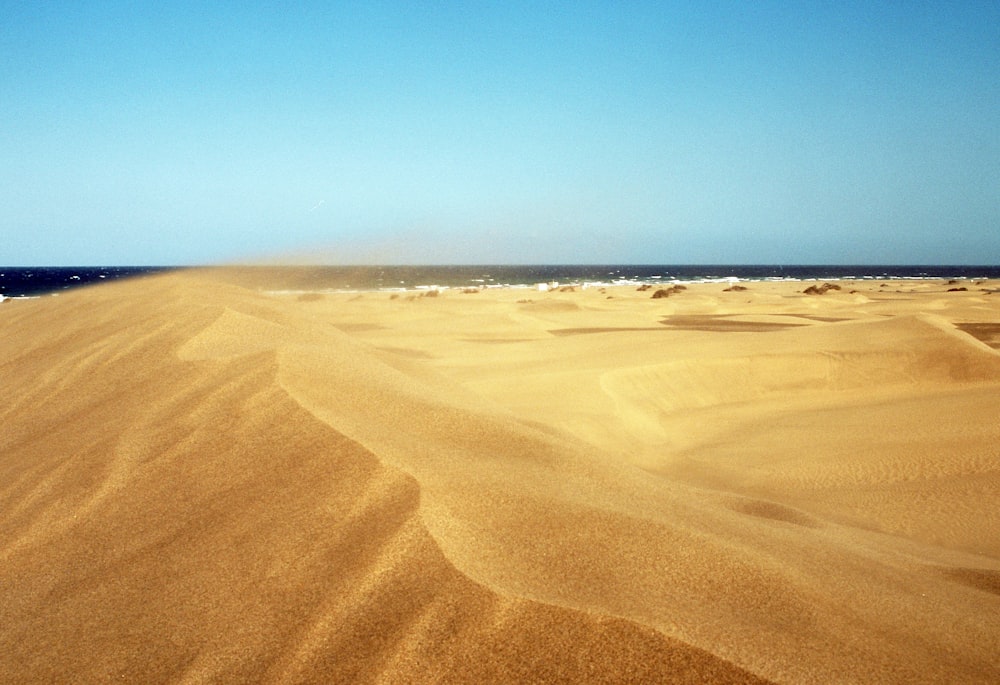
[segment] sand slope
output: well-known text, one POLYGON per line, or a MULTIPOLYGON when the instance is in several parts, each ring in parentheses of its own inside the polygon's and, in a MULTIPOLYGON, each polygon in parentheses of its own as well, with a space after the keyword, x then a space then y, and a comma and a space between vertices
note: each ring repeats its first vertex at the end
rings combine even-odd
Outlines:
POLYGON ((996 682, 1000 677, 1000 410, 1000 353, 956 326, 1000 320, 1000 304, 979 293, 840 293, 809 299, 782 283, 735 295, 706 285, 661 302, 630 291, 531 294, 503 291, 412 300, 376 294, 298 298, 237 288, 222 274, 191 272, 0 305, 0 376, 7 391, 0 421, 0 680, 31 682, 621 682, 996 682))

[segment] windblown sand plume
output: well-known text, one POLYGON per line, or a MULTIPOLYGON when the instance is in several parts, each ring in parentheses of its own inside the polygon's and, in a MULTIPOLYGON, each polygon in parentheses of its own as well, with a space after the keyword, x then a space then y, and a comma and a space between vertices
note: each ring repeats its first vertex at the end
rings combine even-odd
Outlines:
POLYGON ((982 291, 950 292, 936 284, 916 284, 906 293, 843 288, 815 298, 788 284, 760 284, 740 292, 705 283, 659 300, 627 288, 532 293, 498 290, 410 299, 377 293, 296 296, 239 285, 234 271, 161 275, 0 306, 0 380, 0 682, 568 682, 996 683, 1000 678, 1000 355, 993 344, 1000 299, 982 291))

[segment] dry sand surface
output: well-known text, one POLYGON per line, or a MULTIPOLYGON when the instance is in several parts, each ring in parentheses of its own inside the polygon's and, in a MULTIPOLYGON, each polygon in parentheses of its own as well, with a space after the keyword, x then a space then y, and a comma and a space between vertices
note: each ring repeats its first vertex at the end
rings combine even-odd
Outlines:
POLYGON ((846 282, 822 295, 804 295, 802 283, 750 283, 742 293, 703 283, 660 300, 630 287, 553 292, 521 290, 446 291, 435 297, 373 293, 320 295, 266 292, 232 271, 191 271, 0 304, 0 682, 243 683, 563 682, 998 683, 1000 674, 1000 284, 987 282, 953 293, 944 282, 846 282))

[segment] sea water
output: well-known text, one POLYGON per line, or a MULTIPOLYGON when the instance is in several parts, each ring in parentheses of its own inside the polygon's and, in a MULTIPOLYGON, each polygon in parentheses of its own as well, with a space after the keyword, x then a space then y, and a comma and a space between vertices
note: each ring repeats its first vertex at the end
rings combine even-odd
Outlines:
MULTIPOLYGON (((238 272, 234 271, 237 281, 253 287, 273 291, 388 291, 433 288, 488 288, 492 287, 531 288, 550 283, 588 286, 699 282, 782 280, 800 281, 844 279, 889 280, 933 279, 1000 279, 1000 266, 908 265, 544 265, 437 265, 241 267, 238 272)), ((0 295, 7 297, 35 296, 99 282, 162 272, 181 267, 118 266, 114 267, 0 267, 0 295)))

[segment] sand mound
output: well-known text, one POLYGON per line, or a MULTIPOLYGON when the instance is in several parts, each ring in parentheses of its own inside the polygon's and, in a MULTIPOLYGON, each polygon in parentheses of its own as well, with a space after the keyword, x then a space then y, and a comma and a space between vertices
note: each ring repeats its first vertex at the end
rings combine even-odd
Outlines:
POLYGON ((558 312, 579 311, 580 307, 577 303, 570 301, 558 299, 547 299, 549 300, 529 301, 523 302, 520 306, 522 310, 530 312, 558 312))
POLYGON ((678 682, 756 682, 755 678, 719 658, 635 623, 499 594, 468 579, 448 562, 420 519, 420 484, 302 409, 279 385, 276 349, 292 337, 286 325, 238 311, 248 303, 238 298, 225 307, 197 304, 205 297, 198 284, 170 299, 160 296, 164 283, 143 287, 109 289, 28 305, 9 324, 3 358, 19 358, 2 369, 19 397, 3 406, 1 551, 4 581, 0 587, 0 674, 9 682, 96 682, 115 678, 135 682, 339 682, 388 681, 507 682, 540 678, 546 682, 629 682, 676 678, 678 682))
MULTIPOLYGON (((794 395, 823 395, 819 402, 830 402, 836 394, 872 387, 882 389, 920 385, 1000 381, 1000 357, 979 342, 929 317, 903 317, 891 320, 777 331, 760 344, 759 339, 726 346, 716 351, 697 348, 684 359, 675 354, 663 363, 618 369, 603 374, 600 385, 620 405, 630 405, 621 411, 669 413, 684 409, 794 395)), ((854 402, 854 394, 848 394, 848 401, 854 402)))
POLYGON ((807 325, 764 333, 649 329, 663 311, 641 296, 599 305, 532 308, 497 295, 429 300, 418 308, 373 298, 306 301, 257 294, 196 274, 176 274, 3 307, 2 372, 10 397, 0 412, 0 674, 13 681, 262 682, 994 682, 1000 625, 997 446, 995 417, 1000 355, 940 317, 909 316, 807 325), (600 334, 552 336, 543 327, 570 328, 587 320, 600 334))

